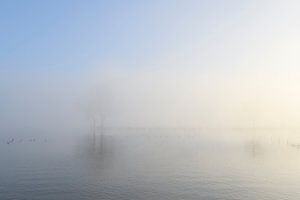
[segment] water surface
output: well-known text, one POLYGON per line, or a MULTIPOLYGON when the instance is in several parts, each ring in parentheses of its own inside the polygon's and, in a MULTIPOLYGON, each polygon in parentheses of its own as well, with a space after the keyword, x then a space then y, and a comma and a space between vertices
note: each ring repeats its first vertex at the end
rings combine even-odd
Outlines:
POLYGON ((213 129, 209 130, 185 129, 113 129, 97 135, 96 139, 88 133, 72 137, 16 137, 12 142, 10 138, 3 139, 0 144, 0 199, 22 199, 26 200, 63 199, 126 199, 131 200, 174 199, 273 199, 300 199, 300 141, 297 130, 230 130, 213 129))

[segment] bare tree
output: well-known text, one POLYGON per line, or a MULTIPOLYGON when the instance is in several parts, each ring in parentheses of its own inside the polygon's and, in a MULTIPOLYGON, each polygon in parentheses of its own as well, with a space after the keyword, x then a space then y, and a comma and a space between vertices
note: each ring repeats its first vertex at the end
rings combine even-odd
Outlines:
POLYGON ((93 139, 97 138, 96 137, 96 134, 100 127, 100 131, 101 135, 103 134, 105 122, 109 113, 110 113, 111 107, 111 95, 110 91, 107 87, 101 86, 97 86, 99 87, 94 88, 92 92, 90 93, 88 97, 87 114, 91 124, 91 131, 93 135, 93 139))

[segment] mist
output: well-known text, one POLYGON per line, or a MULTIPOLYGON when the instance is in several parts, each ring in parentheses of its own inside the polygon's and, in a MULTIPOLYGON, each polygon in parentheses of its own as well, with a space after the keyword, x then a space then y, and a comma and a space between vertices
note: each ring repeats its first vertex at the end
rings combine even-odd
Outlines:
POLYGON ((90 115, 96 116, 98 122, 103 118, 104 125, 108 127, 164 127, 223 128, 296 128, 299 123, 299 89, 296 84, 297 80, 291 76, 253 71, 253 73, 228 75, 213 71, 183 70, 176 68, 165 67, 153 70, 139 70, 127 72, 117 69, 111 71, 92 68, 89 72, 76 77, 68 78, 54 74, 45 76, 37 74, 36 77, 20 75, 17 79, 2 85, 1 124, 2 132, 26 132, 30 131, 49 132, 57 132, 81 130, 87 130, 90 123, 90 115))
POLYGON ((233 0, 135 1, 106 1, 96 0, 82 1, 61 0, 44 1, 28 0, 24 1, 0 1, 0 199, 81 199, 85 200, 106 199, 114 200, 191 199, 299 199, 300 161, 300 86, 299 82, 300 72, 300 24, 299 0, 255 0, 249 1, 233 0))
MULTIPOLYGON (((156 35, 161 33, 161 38, 152 38, 146 33, 148 28, 135 40, 133 30, 142 31, 138 29, 129 30, 127 37, 116 36, 111 48, 115 51, 108 50, 102 58, 95 49, 102 47, 97 34, 100 30, 93 29, 94 33, 83 32, 83 44, 78 43, 73 56, 69 55, 74 41, 82 37, 79 33, 74 31, 74 37, 66 41, 67 49, 59 45, 63 38, 67 39, 78 24, 71 24, 66 27, 66 34, 62 38, 54 35, 51 41, 56 45, 48 45, 50 54, 46 53, 48 38, 40 36, 36 45, 27 47, 36 53, 20 55, 13 61, 1 64, 1 82, 0 121, 3 134, 14 132, 70 132, 86 130, 90 125, 92 118, 107 127, 189 127, 214 128, 297 128, 299 123, 299 111, 300 89, 297 79, 300 72, 297 68, 300 62, 297 52, 299 51, 299 27, 296 26, 299 14, 296 9, 297 2, 293 1, 286 3, 276 1, 271 3, 268 1, 258 2, 232 4, 236 5, 232 11, 227 7, 217 9, 215 13, 206 13, 202 20, 197 20, 197 10, 192 9, 190 14, 181 11, 181 7, 174 6, 169 12, 169 18, 161 12, 162 22, 156 18, 151 18, 148 9, 146 13, 139 12, 145 8, 141 4, 137 13, 144 19, 156 35), (88 37, 97 38, 95 45, 90 43, 88 37), (65 61, 57 52, 65 51, 65 61), (135 43, 131 50, 126 48, 131 46, 130 40, 135 43), (40 49, 45 50, 43 55, 36 52, 40 49), (50 61, 43 61, 48 55, 50 61), (178 24, 171 19, 178 19, 178 24), (89 50, 85 45, 90 46, 89 50)), ((97 21, 89 15, 69 15, 77 19, 97 21)), ((140 27, 143 23, 132 19, 135 26, 140 27)), ((113 17, 111 24, 122 24, 123 20, 118 22, 113 17)), ((107 30, 116 33, 120 29, 116 27, 107 30)), ((110 41, 106 34, 102 41, 110 41)), ((133 17, 123 13, 125 19, 133 17)), ((26 53, 26 48, 20 48, 22 52, 26 53)), ((88 30, 90 24, 86 24, 88 30)), ((164 4, 161 9, 166 8, 164 4)))

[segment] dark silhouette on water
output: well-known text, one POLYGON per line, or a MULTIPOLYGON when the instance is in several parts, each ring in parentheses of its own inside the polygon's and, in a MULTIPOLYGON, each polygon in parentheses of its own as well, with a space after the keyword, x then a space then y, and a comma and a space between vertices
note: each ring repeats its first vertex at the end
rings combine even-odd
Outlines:
POLYGON ((300 144, 289 144, 289 146, 295 148, 300 149, 300 144))
POLYGON ((14 142, 14 138, 10 139, 12 140, 7 141, 7 144, 10 144, 14 142))

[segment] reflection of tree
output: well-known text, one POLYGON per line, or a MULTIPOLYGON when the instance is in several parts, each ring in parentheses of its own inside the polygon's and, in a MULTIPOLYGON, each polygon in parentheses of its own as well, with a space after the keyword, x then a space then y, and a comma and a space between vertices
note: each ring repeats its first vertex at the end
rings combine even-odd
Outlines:
POLYGON ((251 155, 252 158, 255 158, 264 154, 263 148, 261 144, 256 140, 253 139, 253 140, 248 141, 245 145, 245 149, 248 154, 251 155))
POLYGON ((106 135, 107 136, 103 135, 102 136, 96 135, 95 138, 90 136, 91 135, 85 135, 83 139, 82 139, 77 147, 78 154, 76 155, 79 155, 83 158, 84 162, 90 166, 95 169, 100 170, 104 168, 110 168, 113 163, 114 158, 115 154, 114 155, 115 147, 113 138, 106 135), (100 139, 101 141, 101 145, 99 145, 100 139))

